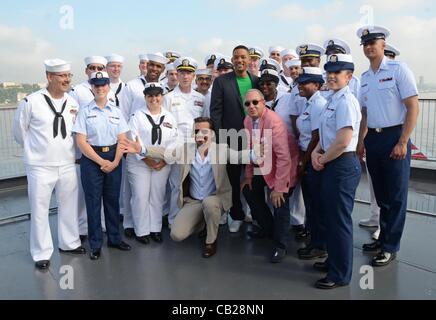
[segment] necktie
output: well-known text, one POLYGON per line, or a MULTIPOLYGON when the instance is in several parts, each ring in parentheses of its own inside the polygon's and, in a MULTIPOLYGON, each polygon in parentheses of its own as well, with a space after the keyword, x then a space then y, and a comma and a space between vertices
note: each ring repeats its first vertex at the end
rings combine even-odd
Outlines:
POLYGON ((59 120, 60 117, 61 121, 61 130, 62 138, 65 139, 67 135, 66 130, 66 126, 64 118, 62 114, 66 108, 67 100, 63 103, 62 108, 60 112, 57 112, 51 100, 47 95, 43 94, 46 101, 52 111, 55 115, 55 117, 53 125, 53 137, 56 138, 58 134, 59 120))
POLYGON ((160 119, 159 124, 156 124, 153 119, 150 115, 146 114, 147 117, 149 121, 152 126, 152 140, 151 142, 153 146, 157 141, 159 145, 161 144, 162 136, 162 130, 160 126, 161 126, 164 120, 165 116, 162 116, 160 119))

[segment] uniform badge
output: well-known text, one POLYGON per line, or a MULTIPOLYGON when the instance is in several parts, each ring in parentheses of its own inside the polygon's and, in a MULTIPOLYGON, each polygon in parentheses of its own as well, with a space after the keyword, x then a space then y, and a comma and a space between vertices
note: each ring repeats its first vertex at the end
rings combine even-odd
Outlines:
POLYGON ((268 60, 263 60, 262 63, 263 66, 266 66, 268 62, 266 61, 268 60))
POLYGON ((78 110, 74 108, 73 107, 70 111, 70 114, 76 115, 78 112, 78 110))
POLYGON ((255 48, 254 50, 253 48, 249 50, 249 54, 251 55, 254 55, 255 53, 255 48))
POLYGON ((184 67, 188 67, 189 65, 189 60, 188 59, 184 59, 182 62, 182 64, 184 67))
POLYGON ((167 128, 172 129, 173 129, 173 127, 170 123, 166 122, 162 122, 164 123, 162 125, 167 128))
POLYGON ((172 58, 172 54, 169 52, 167 52, 166 56, 168 59, 172 58))
POLYGON ((338 56, 337 55, 333 55, 331 56, 329 61, 333 63, 334 63, 338 62, 338 56))
POLYGON ((225 64, 225 62, 226 62, 224 58, 223 57, 220 61, 220 64, 225 64))
POLYGON ((303 55, 307 53, 308 49, 308 46, 306 45, 302 46, 300 46, 300 54, 304 54, 303 55))
POLYGON ((196 106, 203 107, 204 105, 205 104, 201 101, 194 101, 194 105, 196 106))
POLYGON ((369 29, 365 29, 364 31, 363 29, 362 36, 366 36, 370 34, 370 33, 369 29))
POLYGON ((334 46, 335 44, 336 43, 332 40, 331 39, 328 43, 328 46, 334 46))
POLYGON ((210 59, 212 60, 216 60, 216 55, 212 54, 214 55, 211 55, 210 59))
POLYGON ((96 73, 96 78, 98 79, 102 79, 103 77, 103 73, 99 72, 96 73))

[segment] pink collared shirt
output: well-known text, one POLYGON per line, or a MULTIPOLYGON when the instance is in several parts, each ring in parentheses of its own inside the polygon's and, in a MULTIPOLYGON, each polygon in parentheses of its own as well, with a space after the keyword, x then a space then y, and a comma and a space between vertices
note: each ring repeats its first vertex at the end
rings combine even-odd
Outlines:
MULTIPOLYGON (((258 128, 260 131, 260 137, 265 145, 265 161, 258 166, 269 188, 275 191, 280 192, 288 193, 290 189, 296 186, 297 182, 297 169, 299 158, 299 150, 297 142, 288 132, 287 127, 279 115, 265 107, 265 111, 259 119, 258 128), (270 134, 266 134, 266 130, 270 130, 270 134)), ((253 144, 253 121, 250 117, 246 117, 243 124, 248 132, 248 138, 250 149, 253 144)), ((245 174, 247 178, 252 178, 254 174, 254 163, 246 166, 245 174)))

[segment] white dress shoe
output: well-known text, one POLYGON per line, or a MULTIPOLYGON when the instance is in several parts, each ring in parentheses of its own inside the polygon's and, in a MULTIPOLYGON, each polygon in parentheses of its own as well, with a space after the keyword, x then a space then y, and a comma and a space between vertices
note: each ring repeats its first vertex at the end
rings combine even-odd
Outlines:
POLYGON ((239 230, 243 222, 244 221, 235 220, 233 221, 229 224, 229 231, 232 233, 237 233, 239 230))
POLYGON ((221 217, 219 224, 222 225, 223 225, 227 224, 228 216, 228 212, 225 212, 221 217))
POLYGON ((374 240, 378 240, 380 235, 380 231, 381 231, 379 227, 372 235, 372 237, 374 240))
POLYGON ((245 217, 244 221, 248 223, 252 223, 253 221, 253 220, 252 216, 250 212, 247 212, 245 216, 245 217))
POLYGON ((359 226, 364 227, 379 227, 379 222, 371 219, 364 219, 359 221, 359 226))

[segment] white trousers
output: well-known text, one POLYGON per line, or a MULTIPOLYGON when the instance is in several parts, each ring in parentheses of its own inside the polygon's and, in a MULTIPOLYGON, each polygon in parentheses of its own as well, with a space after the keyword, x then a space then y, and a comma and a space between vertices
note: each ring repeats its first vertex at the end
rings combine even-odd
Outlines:
POLYGON ((135 232, 138 237, 149 235, 152 232, 161 232, 162 228, 162 213, 167 181, 170 173, 170 166, 166 166, 162 170, 158 171, 149 168, 146 164, 141 161, 133 160, 129 160, 127 164, 128 178, 132 192, 131 199, 131 206, 135 232))
MULTIPOLYGON (((88 235, 87 213, 86 206, 82 184, 81 179, 81 174, 80 165, 78 164, 76 165, 76 169, 78 180, 78 219, 79 231, 80 235, 88 235)), ((106 229, 105 224, 104 209, 103 202, 102 200, 101 218, 102 228, 104 232, 106 229)))
POLYGON ((131 204, 131 190, 128 178, 127 161, 123 159, 122 164, 122 177, 120 197, 120 210, 123 217, 123 228, 125 229, 130 228, 134 228, 134 224, 132 215, 131 204))
POLYGON ((30 250, 32 257, 34 261, 50 260, 54 249, 49 222, 49 206, 53 190, 55 190, 58 208, 58 248, 65 250, 73 250, 80 246, 81 242, 79 237, 78 218, 78 179, 75 164, 56 167, 26 166, 26 170, 28 182, 28 193, 31 211, 30 250))
POLYGON ((171 190, 170 201, 170 208, 168 218, 169 224, 171 225, 173 224, 175 219, 181 208, 179 208, 178 203, 179 196, 180 192, 180 179, 181 181, 180 174, 180 169, 179 165, 175 164, 171 166, 171 171, 169 175, 169 182, 171 190))
POLYGON ((306 212, 300 183, 298 183, 294 190, 292 195, 289 201, 290 207, 291 221, 291 225, 294 226, 303 225, 305 224, 305 220, 306 212))
POLYGON ((370 192, 370 205, 371 215, 370 219, 373 221, 379 221, 380 215, 380 209, 378 205, 376 200, 373 186, 371 177, 368 170, 366 162, 365 163, 366 167, 369 186, 370 192))

